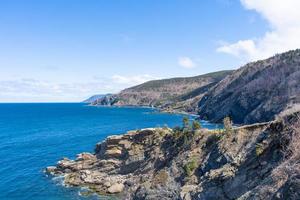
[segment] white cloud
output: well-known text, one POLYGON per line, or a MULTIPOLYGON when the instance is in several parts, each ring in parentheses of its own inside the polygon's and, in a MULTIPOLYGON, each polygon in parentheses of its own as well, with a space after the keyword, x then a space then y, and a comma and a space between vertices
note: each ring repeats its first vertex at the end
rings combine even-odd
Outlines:
POLYGON ((143 83, 148 81, 151 80, 157 79, 157 77, 153 77, 153 76, 146 74, 144 74, 142 75, 127 76, 117 75, 112 76, 112 81, 113 79, 114 83, 128 85, 134 85, 143 83))
POLYGON ((144 74, 146 75, 127 76, 115 75, 111 77, 107 78, 95 78, 88 82, 64 83, 56 83, 47 81, 43 81, 34 79, 27 79, 5 80, 0 81, 0 102, 47 102, 51 101, 56 102, 79 102, 87 98, 92 95, 96 94, 115 93, 119 91, 128 87, 136 85, 156 78, 150 75, 144 74))
POLYGON ((196 67, 196 63, 190 58, 188 57, 179 57, 178 60, 178 64, 183 67, 189 69, 196 67))
POLYGON ((251 54, 255 53, 256 49, 255 48, 255 43, 251 40, 241 40, 236 43, 230 44, 226 44, 222 46, 217 49, 218 52, 222 52, 234 55, 235 56, 240 56, 244 54, 251 54))
POLYGON ((279 53, 293 49, 300 48, 300 11, 300 1, 298 0, 240 0, 242 4, 245 8, 250 10, 254 10, 263 16, 267 20, 271 27, 270 31, 266 32, 262 37, 253 39, 241 40, 235 43, 222 45, 221 47, 217 48, 217 51, 227 53, 247 60, 255 60, 269 57, 277 53, 279 53))
POLYGON ((55 83, 46 81, 42 81, 33 79, 20 79, 17 80, 0 81, 0 101, 15 102, 38 102, 61 101, 81 101, 92 94, 96 94, 100 92, 111 92, 114 88, 100 81, 96 82, 80 83, 55 83))

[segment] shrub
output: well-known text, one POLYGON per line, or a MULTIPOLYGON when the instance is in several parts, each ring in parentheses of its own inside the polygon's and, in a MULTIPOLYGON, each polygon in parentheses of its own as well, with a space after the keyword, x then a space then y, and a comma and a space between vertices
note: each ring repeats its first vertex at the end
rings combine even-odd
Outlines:
POLYGON ((174 137, 177 139, 179 138, 182 132, 182 131, 181 127, 177 126, 173 128, 174 137))
POLYGON ((263 152, 264 151, 264 147, 263 144, 259 143, 257 143, 255 149, 256 156, 260 156, 263 152))
POLYGON ((231 133, 233 128, 233 124, 231 119, 229 118, 231 117, 225 117, 223 121, 224 127, 226 133, 231 133))
POLYGON ((194 171, 197 167, 197 163, 195 159, 192 159, 192 160, 188 162, 188 163, 184 165, 184 170, 187 176, 191 176, 194 172, 194 171))
POLYGON ((189 129, 190 128, 189 119, 188 117, 184 117, 183 120, 183 128, 185 129, 189 129))
POLYGON ((158 131, 157 131, 160 136, 163 137, 164 136, 166 131, 165 130, 167 129, 163 128, 162 129, 158 129, 158 131))
POLYGON ((194 131, 197 130, 201 129, 201 124, 198 122, 200 121, 194 120, 192 124, 192 127, 194 131))
POLYGON ((208 148, 213 145, 217 143, 220 139, 221 138, 221 134, 213 134, 209 136, 206 141, 206 147, 208 148))

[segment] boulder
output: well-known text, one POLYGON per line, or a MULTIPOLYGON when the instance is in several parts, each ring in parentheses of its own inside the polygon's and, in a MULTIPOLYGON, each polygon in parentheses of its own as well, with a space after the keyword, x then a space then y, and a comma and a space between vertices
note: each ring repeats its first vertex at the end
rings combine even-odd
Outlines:
POLYGON ((108 193, 113 194, 122 192, 124 189, 124 184, 120 183, 116 183, 114 184, 108 188, 108 193))
POLYGON ((92 160, 96 159, 96 156, 90 153, 81 153, 77 155, 76 161, 87 160, 92 160))
POLYGON ((56 170, 56 167, 54 166, 48 166, 50 167, 46 167, 45 171, 47 172, 45 173, 51 174, 55 174, 56 170))
POLYGON ((118 148, 111 148, 113 149, 106 150, 105 155, 110 158, 116 158, 121 156, 122 155, 122 151, 118 148))
POLYGON ((103 184, 103 185, 108 188, 111 187, 111 183, 108 181, 103 184))

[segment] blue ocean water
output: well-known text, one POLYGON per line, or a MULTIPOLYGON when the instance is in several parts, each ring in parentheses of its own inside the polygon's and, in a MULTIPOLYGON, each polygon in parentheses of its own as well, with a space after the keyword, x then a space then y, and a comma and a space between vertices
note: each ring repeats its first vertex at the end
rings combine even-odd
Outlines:
MULTIPOLYGON (((1 160, 0 169, 0 199, 40 200, 96 199, 100 197, 95 196, 85 197, 78 195, 78 189, 74 188, 65 188, 60 185, 61 181, 48 177, 42 172, 46 166, 53 165, 63 157, 74 158, 75 155, 81 152, 93 152, 95 144, 111 134, 121 134, 129 130, 150 127, 155 127, 167 125, 171 127, 181 124, 182 119, 182 115, 161 113, 149 108, 124 108, 102 107, 93 107, 78 103, 46 103, 42 104, 0 104, 0 156, 1 160)), ((213 129, 216 125, 202 122, 203 126, 213 129)))

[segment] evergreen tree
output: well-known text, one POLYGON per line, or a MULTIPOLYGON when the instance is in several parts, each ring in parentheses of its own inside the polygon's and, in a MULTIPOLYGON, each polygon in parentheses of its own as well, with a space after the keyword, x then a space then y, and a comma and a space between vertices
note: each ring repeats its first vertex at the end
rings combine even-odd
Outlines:
POLYGON ((183 120, 183 128, 185 129, 189 129, 190 128, 189 119, 188 117, 184 117, 183 120))
POLYGON ((197 130, 201 129, 201 124, 198 122, 200 121, 194 120, 192 124, 192 127, 194 131, 197 130))

